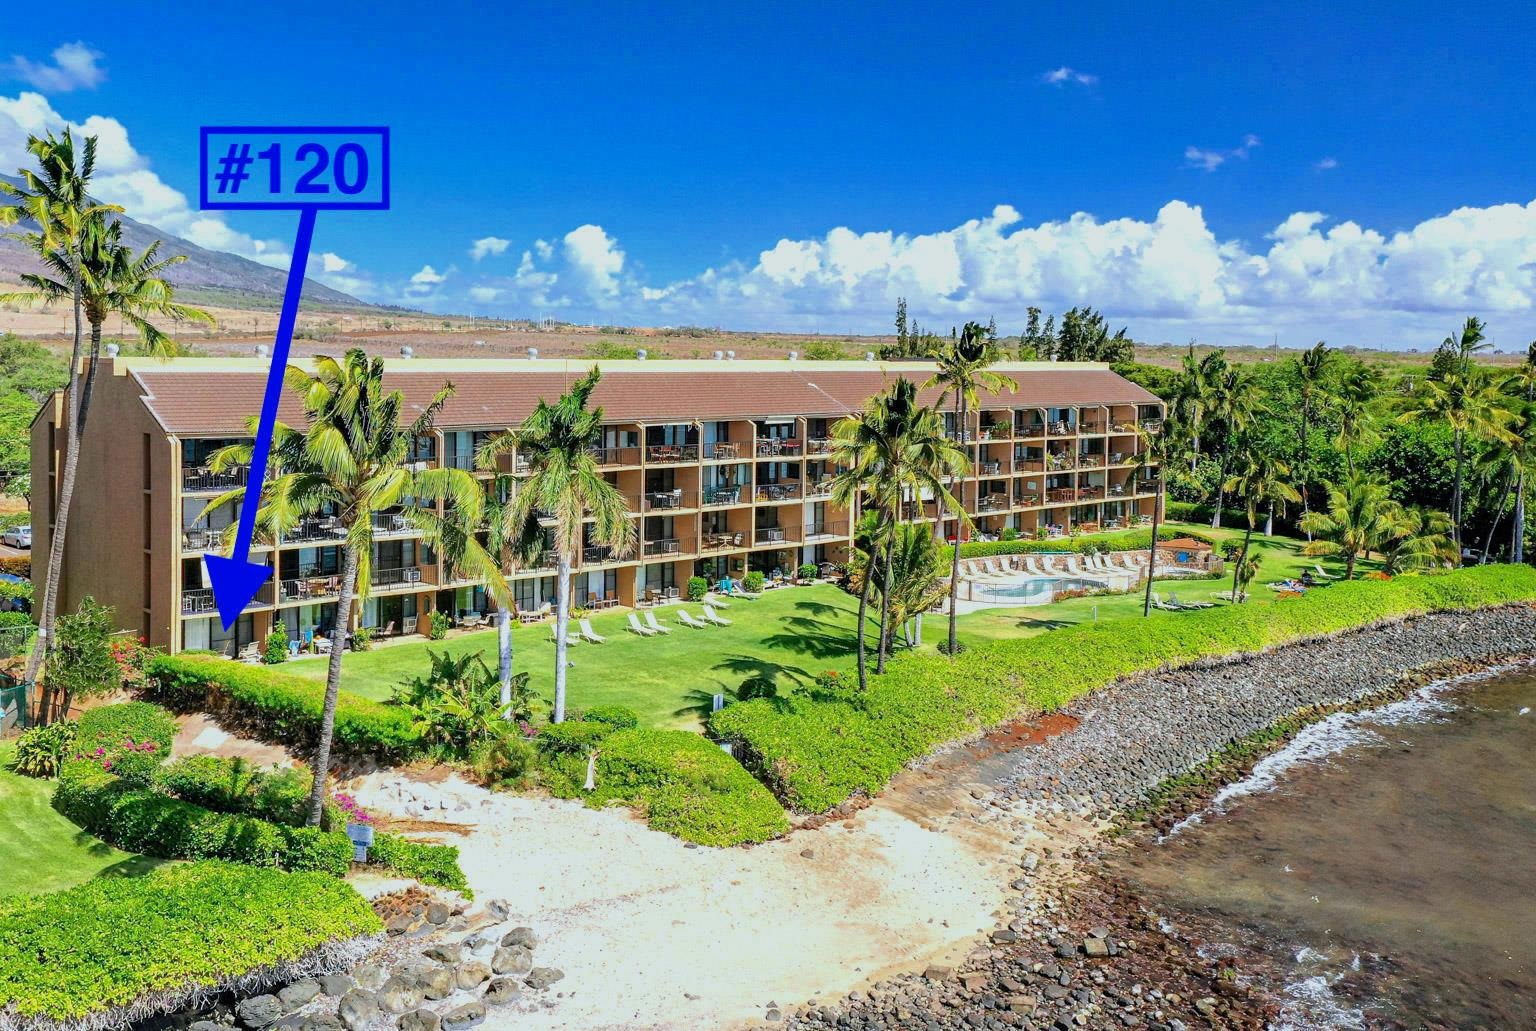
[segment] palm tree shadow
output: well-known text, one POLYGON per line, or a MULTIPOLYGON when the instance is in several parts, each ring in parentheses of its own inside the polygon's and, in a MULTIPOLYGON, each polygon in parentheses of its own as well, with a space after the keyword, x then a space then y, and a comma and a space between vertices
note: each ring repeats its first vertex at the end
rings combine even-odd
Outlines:
POLYGON ((1017 628, 1025 630, 1055 630, 1078 625, 1078 621, 1071 620, 1025 617, 1018 620, 1015 624, 1017 628))
POLYGON ((105 868, 96 875, 100 877, 126 878, 141 877, 152 872, 169 861, 159 858, 141 855, 136 855, 105 868))

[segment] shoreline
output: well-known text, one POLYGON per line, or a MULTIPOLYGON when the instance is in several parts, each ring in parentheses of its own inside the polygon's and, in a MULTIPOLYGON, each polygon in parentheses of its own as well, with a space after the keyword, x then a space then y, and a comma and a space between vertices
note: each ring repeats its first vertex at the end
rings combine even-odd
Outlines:
POLYGON ((964 962, 868 984, 835 1003, 801 1006, 789 1015, 788 1028, 921 1028, 1210 1027, 1262 1029, 1280 1015, 1279 986, 1249 975, 1236 955, 1202 956, 1201 942, 1161 918, 1135 889, 1105 867, 1112 854, 1149 846, 1154 835, 1207 806, 1221 789, 1244 779, 1262 759, 1282 749, 1302 730, 1338 713, 1377 710, 1433 684, 1496 668, 1536 653, 1536 607, 1512 606, 1410 617, 1264 652, 1142 674, 1080 699, 1060 714, 1078 721, 1069 733, 1047 736, 1004 756, 1005 765, 987 757, 987 739, 999 733, 1018 735, 1015 725, 949 749, 902 775, 921 775, 930 764, 964 766, 972 752, 978 767, 1006 765, 1007 770, 970 798, 1019 831, 1012 841, 1032 843, 1013 866, 1010 900, 991 933, 977 940, 964 962), (1188 738, 1217 744, 1196 756, 1188 738), (1153 777, 1159 763, 1172 765, 1181 753, 1188 761, 1153 777), (1143 745, 1141 757, 1121 754, 1134 743, 1143 745), (1170 702, 1212 701, 1206 708, 1170 702))

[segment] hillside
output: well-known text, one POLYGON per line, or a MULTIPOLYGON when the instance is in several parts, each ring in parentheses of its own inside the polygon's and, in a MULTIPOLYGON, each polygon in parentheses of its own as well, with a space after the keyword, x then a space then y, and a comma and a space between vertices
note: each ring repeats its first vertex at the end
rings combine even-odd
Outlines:
MULTIPOLYGON (((136 250, 141 250, 157 239, 164 240, 163 255, 184 254, 189 260, 174 267, 166 277, 178 288, 179 299, 193 304, 210 304, 233 308, 275 309, 281 302, 287 273, 232 254, 209 250, 123 215, 123 241, 136 250)), ((0 282, 13 282, 21 272, 38 272, 39 265, 34 255, 18 240, 0 234, 0 282)), ((304 288, 305 307, 322 306, 328 309, 344 309, 364 306, 355 298, 308 278, 304 288)), ((0 180, 17 183, 13 177, 0 176, 0 180)))

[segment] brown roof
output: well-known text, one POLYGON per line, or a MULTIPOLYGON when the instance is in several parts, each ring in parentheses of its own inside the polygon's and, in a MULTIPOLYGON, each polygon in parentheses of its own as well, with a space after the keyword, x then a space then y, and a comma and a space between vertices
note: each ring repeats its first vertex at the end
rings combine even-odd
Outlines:
MULTIPOLYGON (((925 365, 896 366, 865 363, 742 362, 716 368, 717 363, 653 361, 606 369, 594 397, 608 421, 662 423, 794 415, 837 418, 857 408, 900 376, 926 381, 932 369, 925 365)), ((591 363, 507 362, 435 362, 402 369, 403 361, 385 371, 386 387, 403 391, 409 407, 422 406, 448 381, 456 391, 436 421, 439 430, 495 429, 518 424, 541 397, 552 401, 589 369, 591 363)), ((147 406, 167 432, 181 436, 244 435, 248 419, 259 413, 266 375, 248 362, 219 369, 209 362, 163 363, 131 367, 147 406)), ((1159 402, 1152 394, 1102 366, 1039 367, 1022 363, 1006 370, 1020 383, 1017 393, 999 395, 997 407, 1049 407, 1094 404, 1138 404, 1159 402)), ((291 423, 303 419, 298 402, 285 390, 279 409, 280 418, 291 423)), ((920 392, 923 403, 933 403, 942 396, 936 388, 920 392)))

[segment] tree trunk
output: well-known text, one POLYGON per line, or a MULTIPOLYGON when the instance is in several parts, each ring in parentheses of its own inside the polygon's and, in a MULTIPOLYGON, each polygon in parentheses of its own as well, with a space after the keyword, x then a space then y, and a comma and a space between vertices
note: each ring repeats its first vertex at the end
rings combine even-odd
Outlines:
POLYGON ((1240 604, 1240 597, 1239 576, 1247 558, 1253 532, 1255 519, 1251 518, 1244 536, 1243 544, 1233 571, 1233 583, 1231 597, 1233 604, 1240 604))
POLYGON ((563 549, 559 556, 557 572, 557 599, 555 633, 556 637, 555 652, 555 683, 553 723, 562 723, 565 717, 566 683, 568 645, 567 638, 570 616, 571 560, 563 549))
POLYGON ((882 587, 879 638, 878 636, 876 672, 883 673, 885 669, 885 662, 891 639, 891 628, 889 624, 891 612, 890 597, 893 578, 894 534, 897 524, 893 522, 891 528, 891 539, 887 542, 884 568, 882 572, 882 587))
POLYGON ((1357 552, 1350 551, 1346 556, 1346 580, 1353 580, 1355 573, 1357 557, 1357 552))
POLYGON ((1269 537, 1273 536, 1274 528, 1275 505, 1272 500, 1268 506, 1265 523, 1264 536, 1269 537))
POLYGON ((1524 562, 1524 551, 1523 547, 1525 523, 1525 478, 1523 468, 1518 479, 1518 485, 1516 489, 1514 516, 1512 532, 1511 553, 1513 563, 1520 564, 1524 562))
POLYGON ((84 380, 81 409, 79 415, 80 431, 83 435, 85 423, 88 417, 99 360, 102 335, 102 323, 90 320, 90 335, 89 362, 84 380))
POLYGON ((32 684, 36 682, 45 657, 51 646, 65 549, 68 521, 80 453, 80 432, 85 420, 84 397, 79 369, 83 344, 79 241, 72 250, 73 266, 74 335, 69 376, 69 407, 65 459, 59 485, 59 497, 50 544, 49 563, 42 597, 38 606, 38 632, 24 672, 23 683, 32 684))
POLYGON ((501 702, 503 719, 510 719, 512 666, 511 611, 503 606, 497 607, 498 670, 501 702))
MULTIPOLYGON (((955 538, 951 563, 950 608, 948 619, 948 655, 955 655, 957 644, 957 615, 956 604, 958 596, 959 567, 960 561, 959 551, 961 540, 960 528, 963 523, 957 512, 955 538)), ((959 413, 959 422, 963 427, 965 409, 963 392, 957 398, 956 408, 959 413)))
MULTIPOLYGON (((1308 494, 1309 461, 1308 442, 1310 406, 1310 399, 1304 399, 1301 411, 1300 458, 1300 489, 1303 524, 1310 511, 1308 494)), ((1313 534, 1304 530, 1307 542, 1313 541, 1313 534)), ((1272 526, 1266 526, 1266 536, 1272 535, 1272 526)))
POLYGON ((866 644, 868 603, 874 573, 873 560, 874 549, 873 544, 866 558, 866 566, 861 587, 856 630, 856 650, 859 687, 861 692, 867 691, 867 667, 866 644))
POLYGON ((322 818, 327 791, 328 771, 342 668, 342 660, 350 635, 351 613, 356 585, 359 561, 356 551, 351 546, 343 548, 343 561, 335 624, 333 628, 321 725, 314 757, 311 765, 313 780, 307 824, 319 827, 322 818))
POLYGON ((1495 510, 1484 544, 1478 565, 1486 565, 1505 509, 1509 502, 1513 490, 1515 477, 1512 470, 1506 478, 1506 484, 1499 503, 1495 510))
POLYGON ((1458 428, 1454 435, 1455 467, 1452 506, 1452 527, 1453 541, 1456 552, 1456 567, 1462 564, 1462 535, 1461 531, 1462 511, 1462 486, 1464 471, 1464 444, 1462 432, 1458 428))
POLYGON ((1149 549, 1150 560, 1147 572, 1147 581, 1145 589, 1143 615, 1149 617, 1151 606, 1151 598, 1156 565, 1156 554, 1158 539, 1158 533, 1162 511, 1163 487, 1164 482, 1159 469, 1158 489, 1154 497, 1154 509, 1151 534, 1151 543, 1149 549))
POLYGON ((1226 478, 1225 474, 1228 458, 1228 449, 1224 446, 1218 469, 1218 484, 1217 491, 1212 519, 1210 524, 1212 528, 1220 528, 1225 495, 1224 485, 1226 478))

